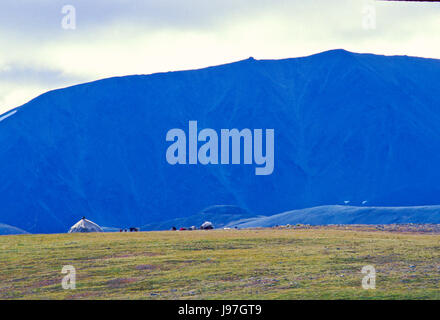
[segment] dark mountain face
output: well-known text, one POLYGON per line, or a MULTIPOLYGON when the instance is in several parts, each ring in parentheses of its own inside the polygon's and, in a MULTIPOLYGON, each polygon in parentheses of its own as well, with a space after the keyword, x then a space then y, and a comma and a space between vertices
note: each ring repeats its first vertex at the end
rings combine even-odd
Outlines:
POLYGON ((251 59, 231 64, 199 70, 108 79, 46 93, 18 109, 16 113, 0 121, 0 183, 1 221, 32 232, 66 232, 82 215, 103 226, 136 226, 195 215, 208 206, 221 204, 234 205, 254 214, 271 214, 299 208, 330 204, 349 203, 388 206, 438 204, 440 191, 440 61, 429 59, 367 55, 336 50, 308 57, 275 61, 259 61, 251 59), (170 129, 179 128, 187 131, 190 120, 197 120, 199 129, 275 129, 275 165, 272 175, 256 176, 254 165, 169 165, 166 160, 167 143, 166 134, 170 129))

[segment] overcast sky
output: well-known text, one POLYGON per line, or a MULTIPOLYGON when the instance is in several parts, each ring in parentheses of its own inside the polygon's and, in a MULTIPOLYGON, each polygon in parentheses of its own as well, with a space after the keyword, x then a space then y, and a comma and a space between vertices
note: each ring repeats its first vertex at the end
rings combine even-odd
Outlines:
POLYGON ((341 48, 357 52, 369 52, 381 54, 400 54, 440 58, 440 4, 431 3, 376 2, 368 0, 130 0, 0 0, 0 114, 12 108, 16 107, 49 90, 112 76, 134 74, 147 74, 157 72, 197 68, 240 60, 252 56, 258 59, 272 59, 302 56, 330 49, 341 48), (66 30, 62 28, 62 8, 66 5, 73 5, 76 10, 76 30, 66 30), (371 22, 371 8, 376 9, 376 29, 364 29, 365 23, 371 22))

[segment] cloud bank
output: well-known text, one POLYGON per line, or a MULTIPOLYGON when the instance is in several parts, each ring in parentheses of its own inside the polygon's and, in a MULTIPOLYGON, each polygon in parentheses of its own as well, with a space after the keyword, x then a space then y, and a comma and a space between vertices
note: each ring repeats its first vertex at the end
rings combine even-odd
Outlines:
POLYGON ((167 71, 198 68, 240 60, 252 56, 258 59, 270 59, 302 56, 330 49, 341 48, 357 52, 369 52, 381 54, 398 54, 440 58, 440 5, 436 3, 411 3, 352 0, 311 0, 307 1, 291 0, 150 0, 146 1, 124 0, 62 0, 3 0, 0 5, 0 89, 0 113, 21 105, 37 95, 52 89, 107 77, 131 74, 145 74, 167 71), (76 10, 76 30, 66 30, 61 27, 62 9, 65 4, 72 4, 76 10), (363 28, 366 14, 372 8, 376 14, 375 29, 363 28))

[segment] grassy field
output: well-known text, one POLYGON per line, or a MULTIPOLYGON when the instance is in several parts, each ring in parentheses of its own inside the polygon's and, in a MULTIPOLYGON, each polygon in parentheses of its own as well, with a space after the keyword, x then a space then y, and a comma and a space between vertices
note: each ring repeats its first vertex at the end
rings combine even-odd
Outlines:
POLYGON ((0 299, 241 299, 440 299, 440 234, 392 232, 366 228, 315 227, 317 228, 164 232, 1 236, 0 241, 0 299), (64 276, 61 272, 63 265, 75 266, 77 274, 77 288, 73 290, 62 290, 61 281, 64 276), (366 265, 374 265, 377 271, 376 290, 364 290, 361 285, 363 275, 360 270, 366 265))

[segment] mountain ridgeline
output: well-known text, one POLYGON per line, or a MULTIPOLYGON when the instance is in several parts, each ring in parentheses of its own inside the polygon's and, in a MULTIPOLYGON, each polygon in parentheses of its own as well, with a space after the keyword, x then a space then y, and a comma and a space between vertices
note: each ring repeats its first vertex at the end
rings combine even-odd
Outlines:
MULTIPOLYGON (((248 215, 270 215, 302 208, 340 204, 349 201, 351 205, 388 206, 440 205, 440 60, 352 53, 342 50, 334 50, 306 57, 281 60, 245 60, 229 64, 197 70, 112 78, 49 92, 16 109, 0 121, 0 199, 1 207, 0 222, 34 233, 66 232, 80 217, 85 216, 102 226, 140 226, 193 216, 212 206, 229 205, 240 208, 248 215), (166 160, 167 143, 166 134, 172 128, 187 129, 189 121, 197 121, 199 129, 274 129, 274 169, 271 175, 257 176, 253 165, 170 165, 166 160)), ((361 220, 368 223, 368 214, 361 220)))

